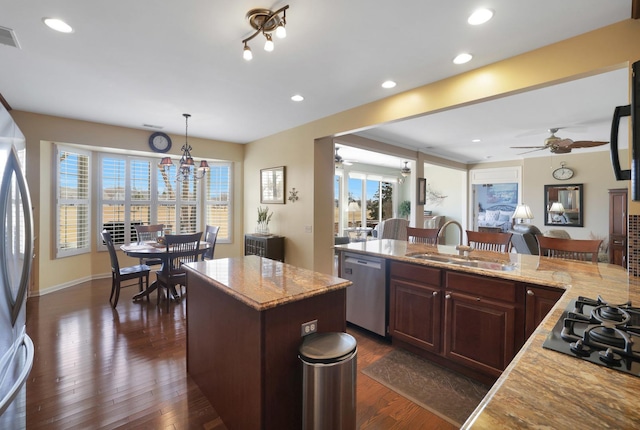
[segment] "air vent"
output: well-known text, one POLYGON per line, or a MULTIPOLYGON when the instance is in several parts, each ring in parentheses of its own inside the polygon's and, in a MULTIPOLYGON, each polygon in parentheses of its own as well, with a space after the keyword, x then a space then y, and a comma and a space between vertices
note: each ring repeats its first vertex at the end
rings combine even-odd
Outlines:
POLYGON ((14 31, 8 28, 0 27, 0 44, 18 48, 19 49, 20 47, 16 37, 14 31))

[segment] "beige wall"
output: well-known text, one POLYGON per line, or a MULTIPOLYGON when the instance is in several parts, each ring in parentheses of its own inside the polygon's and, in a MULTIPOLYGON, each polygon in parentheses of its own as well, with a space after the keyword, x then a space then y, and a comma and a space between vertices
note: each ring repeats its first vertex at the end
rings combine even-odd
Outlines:
MULTIPOLYGON (((32 197, 36 240, 33 276, 36 291, 30 291, 32 295, 54 290, 102 275, 110 273, 108 252, 96 252, 98 232, 96 225, 92 225, 93 249, 92 253, 58 259, 55 259, 54 228, 55 216, 55 207, 52 193, 54 181, 52 170, 53 142, 87 145, 96 149, 105 148, 115 148, 125 150, 129 153, 136 151, 148 152, 148 139, 150 131, 131 129, 126 128, 17 111, 11 111, 12 116, 25 136, 27 144, 27 162, 26 173, 32 197)), ((189 142, 194 148, 195 157, 233 161, 234 183, 233 197, 235 216, 233 223, 233 244, 216 244, 216 256, 231 256, 240 255, 242 251, 242 231, 243 189, 244 172, 242 166, 244 155, 244 145, 207 140, 189 137, 189 142)), ((180 155, 180 142, 183 136, 171 135, 173 143, 171 154, 180 155)), ((121 256, 123 264, 127 264, 127 257, 121 256)), ((129 259, 128 265, 137 260, 129 259)), ((93 214, 98 207, 92 207, 93 214)))
MULTIPOLYGON (((255 211, 259 204, 259 170, 266 167, 287 166, 286 191, 296 188, 299 198, 297 202, 270 206, 274 214, 271 224, 272 231, 286 236, 286 261, 294 265, 327 273, 332 272, 333 218, 333 137, 409 117, 431 113, 623 67, 640 58, 640 21, 628 20, 512 58, 340 113, 253 142, 245 146, 199 139, 190 139, 197 155, 234 161, 234 244, 215 248, 217 256, 242 255, 242 234, 253 231, 256 221, 255 211)), ((21 112, 11 111, 12 115, 27 138, 27 177, 32 191, 37 234, 35 272, 36 284, 43 291, 107 272, 107 256, 94 252, 89 255, 53 260, 50 230, 52 226, 51 183, 51 141, 146 151, 149 132, 21 112)), ((432 158, 426 154, 417 154, 418 165, 432 158)), ((640 213, 640 204, 632 203, 630 213, 640 213)), ((176 155, 180 148, 177 144, 172 150, 176 155)), ((181 136, 172 136, 177 143, 181 136)), ((415 174, 421 175, 420 167, 415 174)))
MULTIPOLYGON (((286 228, 279 231, 288 237, 286 242, 287 261, 295 265, 328 273, 332 271, 332 203, 333 151, 331 139, 315 140, 322 137, 335 136, 393 121, 490 99, 624 67, 640 58, 640 21, 628 20, 478 69, 321 119, 293 129, 250 143, 247 148, 245 162, 246 180, 245 207, 252 208, 259 204, 255 175, 258 169, 278 165, 288 166, 287 187, 304 185, 306 191, 299 194, 307 199, 304 204, 286 205, 279 207, 279 219, 286 219, 286 228), (308 224, 313 227, 313 235, 301 233, 308 224), (313 191, 313 202, 307 193, 313 191)), ((245 213, 245 225, 252 225, 252 210, 245 213)), ((630 212, 640 212, 640 204, 632 204, 630 212)))
MULTIPOLYGON (((609 214, 608 209, 608 189, 627 187, 628 182, 619 182, 615 180, 608 151, 586 152, 575 150, 569 154, 548 155, 543 157, 529 158, 520 161, 496 163, 489 163, 470 166, 471 169, 481 169, 501 167, 522 166, 522 185, 521 202, 528 204, 533 212, 534 218, 530 223, 535 225, 543 232, 550 229, 563 228, 575 239, 589 239, 591 235, 599 237, 608 237, 609 214), (544 185, 584 184, 583 206, 585 211, 583 227, 561 227, 544 225, 544 185), (559 168, 561 162, 565 162, 567 167, 573 168, 575 174, 569 181, 558 181, 552 177, 553 170, 559 168)), ((628 164, 628 150, 620 150, 620 158, 623 165, 628 164)))

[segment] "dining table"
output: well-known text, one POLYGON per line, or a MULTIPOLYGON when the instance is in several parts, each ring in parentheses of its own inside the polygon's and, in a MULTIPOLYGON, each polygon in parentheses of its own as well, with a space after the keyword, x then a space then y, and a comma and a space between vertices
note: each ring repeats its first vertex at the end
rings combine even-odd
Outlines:
MULTIPOLYGON (((160 259, 162 263, 160 270, 164 272, 169 271, 169 262, 173 256, 172 249, 163 244, 156 241, 139 241, 121 245, 120 249, 128 256, 136 258, 155 259, 160 259)), ((148 296, 158 288, 157 278, 144 290, 133 296, 134 301, 148 296)), ((204 253, 212 246, 207 242, 201 241, 198 250, 198 256, 204 253)), ((171 296, 174 298, 178 297, 176 291, 170 291, 171 296)))

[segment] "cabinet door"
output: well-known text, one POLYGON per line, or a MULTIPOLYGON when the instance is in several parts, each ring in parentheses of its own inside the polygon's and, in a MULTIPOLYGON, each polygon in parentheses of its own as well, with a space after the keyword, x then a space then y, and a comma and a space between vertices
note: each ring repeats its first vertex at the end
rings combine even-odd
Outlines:
POLYGON ((391 278, 390 287, 390 331, 392 338, 406 342, 428 351, 439 353, 441 349, 441 293, 439 288, 425 286, 391 278))
POLYGON ((563 294, 564 291, 548 289, 539 287, 526 286, 526 299, 525 304, 526 310, 525 335, 528 339, 538 326, 550 311, 563 294))
POLYGON ((444 339, 444 355, 451 360, 483 372, 497 378, 515 355, 514 337, 515 331, 516 305, 475 296, 471 296, 447 290, 445 294, 444 339))

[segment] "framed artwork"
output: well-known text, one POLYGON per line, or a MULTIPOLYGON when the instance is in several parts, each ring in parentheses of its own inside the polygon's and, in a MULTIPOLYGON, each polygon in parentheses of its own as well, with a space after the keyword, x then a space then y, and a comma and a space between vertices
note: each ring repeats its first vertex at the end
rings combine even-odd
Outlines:
POLYGON ((417 204, 420 205, 425 205, 426 203, 426 178, 418 178, 417 181, 418 181, 417 186, 417 204))
POLYGON ((269 168, 260 170, 260 202, 266 204, 272 203, 273 204, 285 204, 285 167, 284 166, 269 168))

